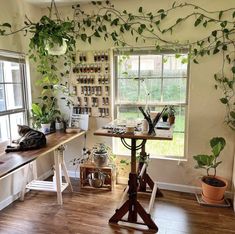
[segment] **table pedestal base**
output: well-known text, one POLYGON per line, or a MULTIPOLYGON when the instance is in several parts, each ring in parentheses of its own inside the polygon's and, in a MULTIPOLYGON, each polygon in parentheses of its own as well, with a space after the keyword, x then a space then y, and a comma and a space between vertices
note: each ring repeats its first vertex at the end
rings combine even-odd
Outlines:
POLYGON ((132 223, 137 224, 146 225, 149 229, 157 232, 158 228, 152 219, 150 215, 145 210, 137 200, 137 174, 135 173, 130 173, 129 176, 129 180, 128 185, 129 183, 129 189, 128 194, 129 192, 129 197, 127 201, 118 209, 116 211, 114 215, 110 218, 109 222, 112 223, 117 223, 120 221, 132 223), (139 222, 137 222, 137 215, 139 215, 143 221, 143 223, 139 222), (128 216, 127 220, 122 219, 124 215, 126 215, 128 212, 128 216))

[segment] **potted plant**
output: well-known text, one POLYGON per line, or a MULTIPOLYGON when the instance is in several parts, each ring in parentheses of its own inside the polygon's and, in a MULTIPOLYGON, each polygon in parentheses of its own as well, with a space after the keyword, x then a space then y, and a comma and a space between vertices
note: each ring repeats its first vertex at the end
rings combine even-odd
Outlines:
POLYGON ((202 154, 200 155, 193 156, 194 160, 196 160, 197 164, 194 168, 199 169, 201 168, 206 170, 207 174, 207 175, 202 177, 201 179, 202 189, 202 198, 205 202, 213 204, 223 203, 224 201, 224 193, 228 184, 226 180, 216 175, 216 170, 218 166, 222 163, 222 161, 218 161, 218 158, 221 152, 224 148, 226 144, 225 138, 221 137, 215 137, 210 140, 210 145, 212 149, 212 153, 209 155, 202 154), (210 170, 214 170, 214 173, 212 175, 208 173, 210 170))
POLYGON ((41 104, 37 103, 33 103, 32 105, 32 109, 31 110, 32 114, 33 126, 38 129, 39 128, 41 128, 42 132, 46 133, 50 132, 50 128, 51 124, 60 113, 60 111, 55 108, 55 105, 53 101, 52 103, 48 105, 45 103, 41 104))
POLYGON ((109 147, 103 143, 100 143, 96 144, 93 148, 93 155, 94 161, 98 167, 106 166, 108 162, 108 153, 109 147))
POLYGON ((168 112, 166 111, 162 114, 162 118, 163 122, 167 122, 168 118, 168 112))
POLYGON ((173 107, 172 105, 168 107, 168 120, 170 124, 171 125, 175 123, 175 110, 174 105, 173 107))

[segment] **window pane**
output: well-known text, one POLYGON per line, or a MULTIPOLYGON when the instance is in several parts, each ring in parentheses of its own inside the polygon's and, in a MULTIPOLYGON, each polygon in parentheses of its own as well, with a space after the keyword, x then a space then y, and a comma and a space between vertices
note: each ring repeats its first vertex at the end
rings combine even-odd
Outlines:
POLYGON ((140 86, 140 101, 146 103, 146 101, 149 103, 159 101, 161 100, 161 80, 159 79, 146 79, 143 81, 141 81, 140 86))
POLYGON ((163 69, 163 76, 166 77, 186 77, 187 75, 187 64, 184 64, 180 61, 182 61, 182 59, 187 57, 188 56, 184 55, 179 58, 175 58, 175 54, 172 54, 168 55, 164 55, 163 60, 164 60, 163 69))
POLYGON ((4 141, 9 139, 10 138, 9 129, 9 125, 8 116, 0 116, 0 141, 4 141))
POLYGON ((184 133, 174 133, 173 136, 173 140, 168 141, 164 140, 151 140, 147 141, 146 146, 146 152, 150 154, 150 157, 159 156, 168 157, 166 156, 173 157, 180 157, 184 156, 184 133))
POLYGON ((4 72, 3 67, 3 63, 4 62, 0 61, 0 82, 3 82, 3 76, 4 72))
POLYGON ((119 78, 134 78, 138 77, 139 61, 139 60, 138 56, 118 56, 118 73, 117 73, 119 78))
POLYGON ((163 102, 186 102, 186 79, 182 78, 183 79, 175 79, 171 78, 173 79, 164 79, 163 82, 163 102))
POLYGON ((162 56, 160 55, 142 55, 144 56, 140 56, 140 77, 160 77, 162 72, 162 56))
POLYGON ((18 125, 23 125, 24 123, 24 115, 21 111, 21 113, 18 113, 10 115, 11 131, 12 139, 15 140, 19 138, 18 129, 17 125, 20 124, 18 125))
POLYGON ((6 110, 5 98, 4 89, 4 85, 2 84, 0 84, 0 111, 2 111, 6 110))
POLYGON ((5 60, 4 65, 4 78, 5 82, 16 83, 17 83, 21 82, 20 69, 20 64, 11 62, 6 62, 5 60))
POLYGON ((138 82, 137 80, 129 79, 118 79, 118 100, 121 101, 131 101, 133 102, 138 100, 138 82))
POLYGON ((5 85, 6 93, 6 98, 7 106, 7 110, 11 109, 22 108, 23 106, 23 99, 22 88, 21 84, 7 84, 5 85))
POLYGON ((125 119, 123 120, 133 119, 142 118, 142 114, 140 112, 137 107, 128 107, 130 106, 126 107, 127 106, 123 107, 121 106, 119 107, 118 108, 117 112, 118 114, 117 119, 125 119))

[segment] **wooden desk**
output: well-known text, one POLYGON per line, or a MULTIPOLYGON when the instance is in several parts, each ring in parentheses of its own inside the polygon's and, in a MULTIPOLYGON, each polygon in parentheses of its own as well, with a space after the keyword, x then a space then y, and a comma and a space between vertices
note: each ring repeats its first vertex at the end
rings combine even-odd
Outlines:
POLYGON ((5 142, 1 144, 0 149, 1 154, 0 155, 0 179, 1 179, 15 172, 15 171, 24 167, 24 179, 22 187, 21 199, 24 199, 25 188, 35 190, 48 191, 52 191, 57 192, 57 198, 58 204, 62 205, 62 191, 69 185, 72 191, 72 187, 67 171, 64 160, 64 145, 72 140, 78 138, 86 133, 82 131, 79 133, 71 133, 71 134, 59 132, 53 133, 46 136, 47 140, 47 146, 40 149, 27 151, 23 151, 7 153, 4 152, 6 146, 10 142, 5 142), (54 156, 56 176, 56 186, 54 186, 53 182, 42 181, 38 181, 37 178, 36 166, 37 165, 33 164, 33 174, 34 180, 27 185, 26 186, 27 180, 28 172, 30 164, 38 158, 51 152, 54 152, 54 156), (61 170, 62 169, 67 183, 60 183, 61 179, 61 170))
POLYGON ((145 145, 147 140, 172 140, 173 136, 173 129, 167 130, 156 130, 156 135, 141 134, 141 132, 129 133, 125 133, 119 134, 115 133, 111 130, 105 129, 99 129, 93 134, 99 136, 116 137, 121 138, 123 145, 131 151, 131 171, 129 175, 129 179, 128 183, 129 187, 128 191, 129 197, 127 201, 119 208, 116 211, 114 215, 110 218, 109 222, 117 224, 120 221, 138 224, 146 225, 149 229, 155 231, 159 231, 157 226, 152 219, 150 214, 145 211, 145 210, 137 200, 138 181, 138 177, 136 167, 136 151, 142 148, 142 154, 146 153, 145 152, 145 145), (144 223, 137 222, 137 213, 142 219, 144 223), (127 220, 122 219, 125 214, 129 213, 127 220), (131 139, 131 146, 125 140, 126 138, 131 139), (137 140, 141 140, 141 144, 140 142, 137 146, 137 140))

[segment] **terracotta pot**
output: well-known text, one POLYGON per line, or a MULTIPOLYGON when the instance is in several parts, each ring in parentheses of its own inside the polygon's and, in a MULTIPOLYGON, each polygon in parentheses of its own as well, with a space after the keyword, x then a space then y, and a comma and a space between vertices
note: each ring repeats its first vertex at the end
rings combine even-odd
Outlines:
POLYGON ((214 204, 219 203, 223 203, 224 199, 224 194, 226 190, 228 184, 226 180, 220 177, 216 176, 205 176, 201 178, 202 192, 202 197, 205 202, 214 204), (209 178, 214 178, 219 181, 223 183, 224 185, 225 186, 218 187, 211 185, 208 184, 203 181, 206 179, 211 179, 209 178))
POLYGON ((169 116, 168 120, 170 124, 171 125, 175 123, 175 116, 169 116))

